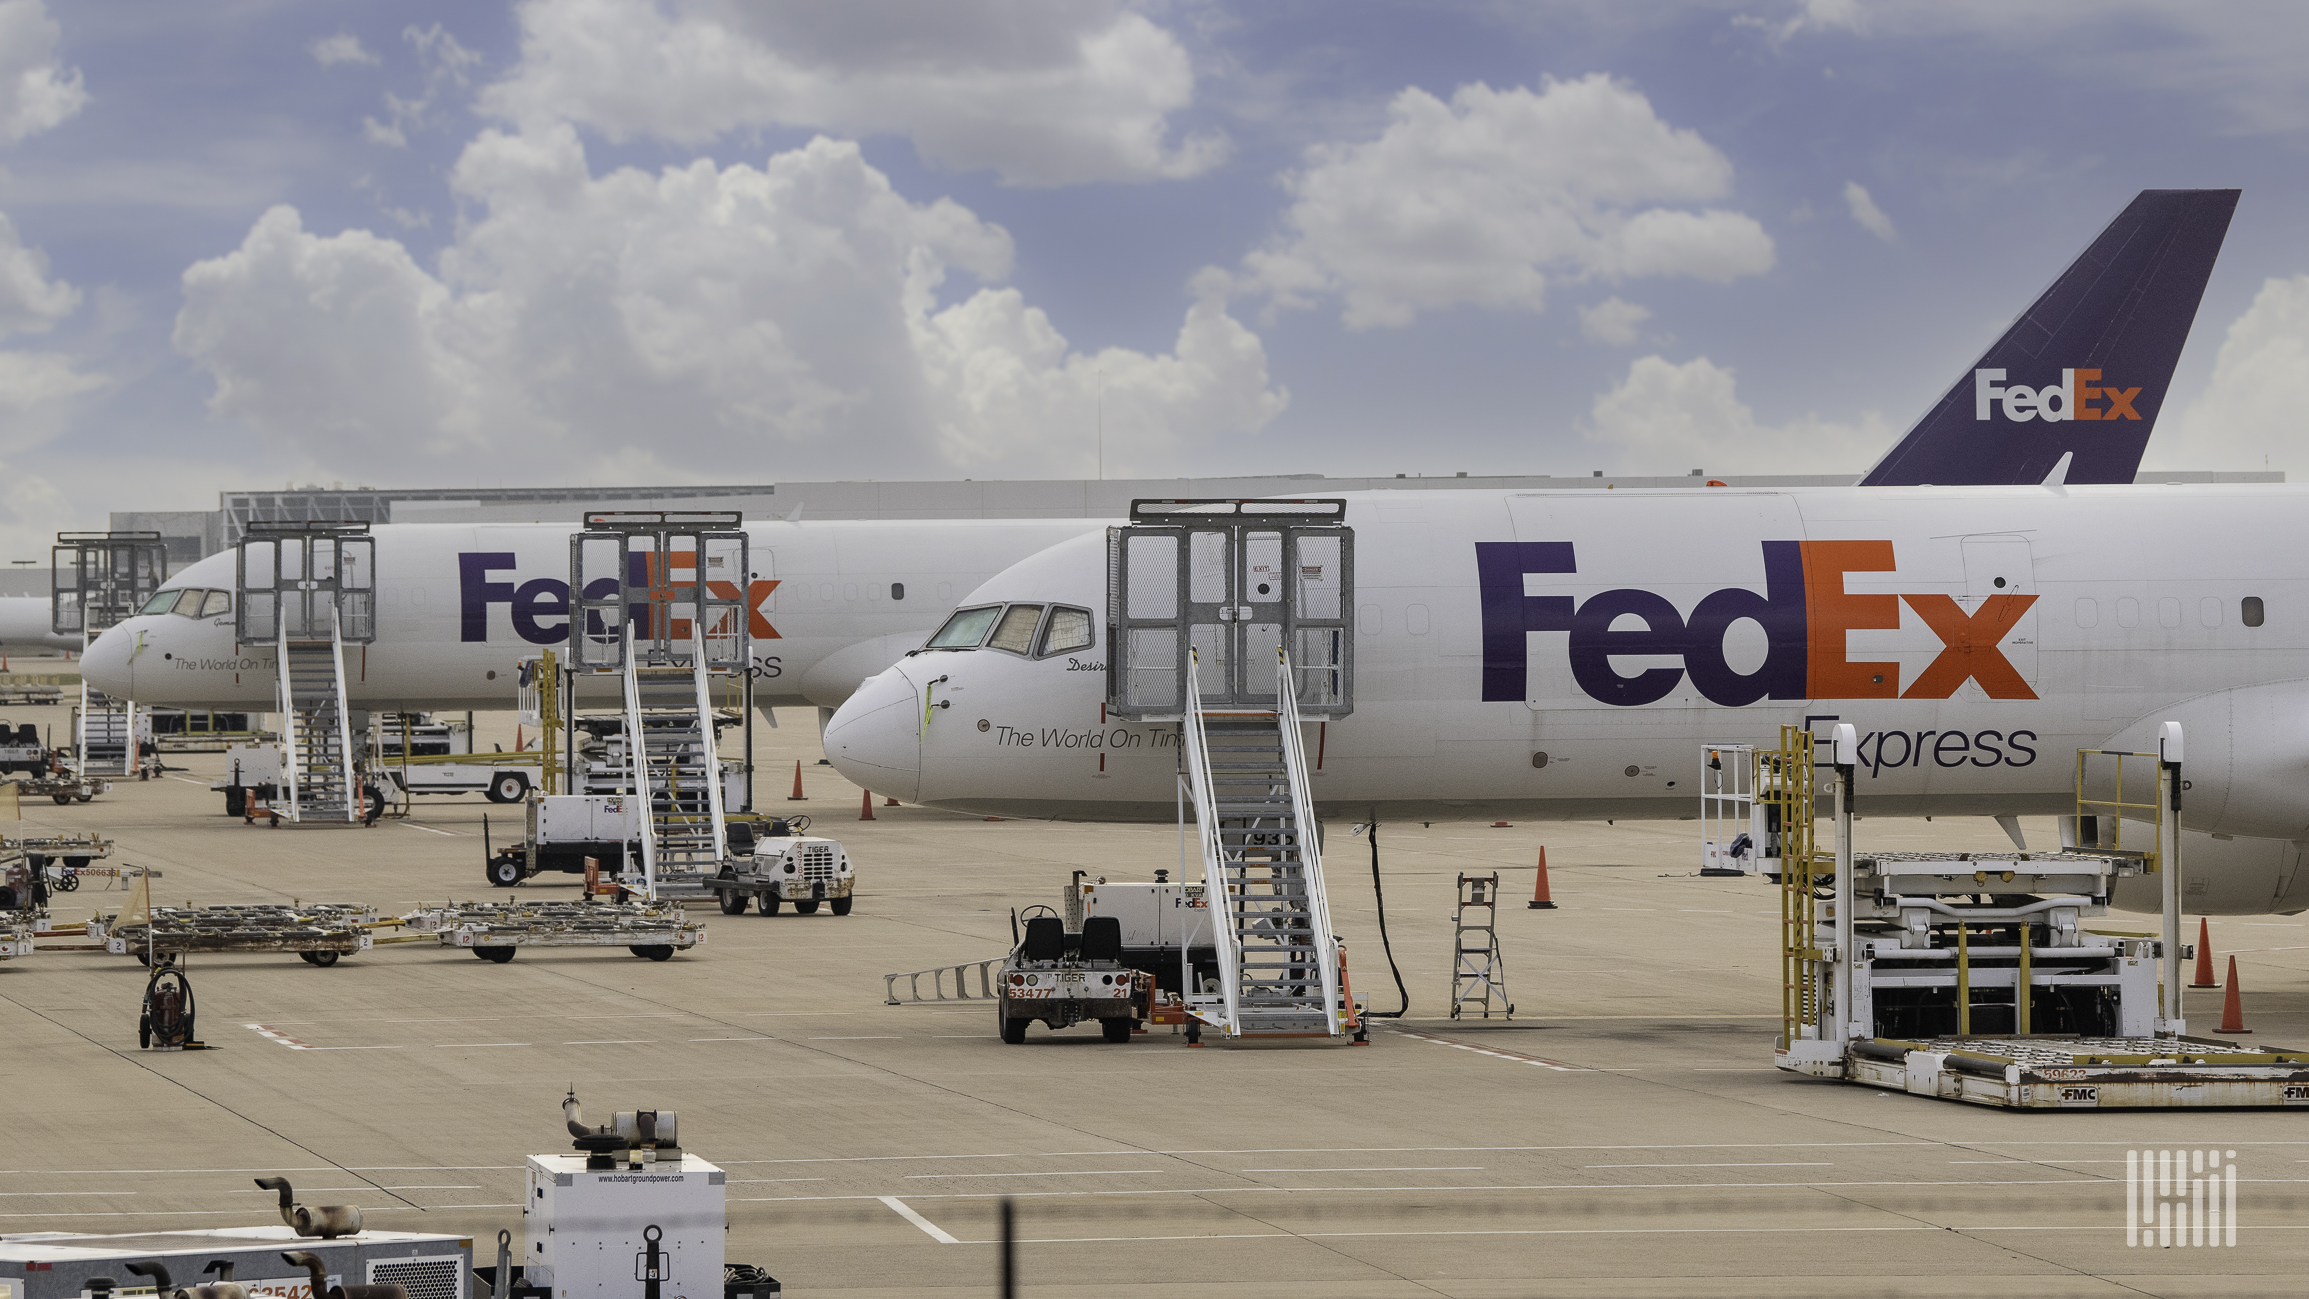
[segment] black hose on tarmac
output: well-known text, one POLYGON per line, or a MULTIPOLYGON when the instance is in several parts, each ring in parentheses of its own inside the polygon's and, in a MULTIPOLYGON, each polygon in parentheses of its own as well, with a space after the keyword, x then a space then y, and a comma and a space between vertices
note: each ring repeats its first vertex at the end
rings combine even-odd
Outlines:
POLYGON ((1375 901, 1382 946, 1401 999, 1401 1007, 1395 1012, 1365 1011, 1368 1017, 1403 1017, 1408 1011, 1408 994, 1393 956, 1386 925, 1382 882, 1380 873, 1378 835, 1379 826, 1374 807, 1365 828, 1369 840, 1375 901))

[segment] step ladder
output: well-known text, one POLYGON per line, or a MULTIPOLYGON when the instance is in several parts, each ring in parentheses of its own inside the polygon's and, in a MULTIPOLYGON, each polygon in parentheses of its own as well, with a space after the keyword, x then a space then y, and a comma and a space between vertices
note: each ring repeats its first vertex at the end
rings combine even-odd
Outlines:
POLYGON ((1323 887, 1319 841, 1288 654, 1281 652, 1275 710, 1205 709, 1193 657, 1187 665, 1183 739, 1202 854, 1204 891, 1219 971, 1219 991, 1187 997, 1189 1013, 1230 1037, 1341 1036, 1360 1031, 1355 1014, 1342 998, 1341 960, 1323 887))
POLYGON ((1457 1020, 1466 1008, 1479 1008, 1487 1020, 1496 1006, 1510 1020, 1514 1009, 1504 982, 1504 968, 1496 927, 1500 877, 1496 872, 1484 876, 1458 875, 1458 897, 1454 916, 1455 954, 1450 1017, 1457 1020))
POLYGON ((136 776, 143 768, 136 736, 138 709, 132 701, 113 697, 93 688, 83 681, 75 734, 77 774, 83 778, 136 776))
POLYGON ((329 641, 291 641, 284 618, 278 638, 277 705, 281 720, 286 814, 290 822, 356 822, 363 819, 365 796, 360 784, 346 693, 342 640, 334 603, 329 604, 329 641))
POLYGON ((634 650, 632 625, 627 623, 623 679, 625 711, 622 745, 630 788, 645 800, 649 820, 641 845, 640 896, 654 902, 668 885, 688 893, 722 871, 730 856, 719 760, 716 749, 707 657, 700 620, 693 624, 693 652, 688 667, 642 666, 634 650))

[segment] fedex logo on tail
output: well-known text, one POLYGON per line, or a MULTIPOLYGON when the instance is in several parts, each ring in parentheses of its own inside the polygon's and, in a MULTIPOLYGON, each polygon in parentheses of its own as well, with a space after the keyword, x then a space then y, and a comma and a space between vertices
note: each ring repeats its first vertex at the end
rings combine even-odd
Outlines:
POLYGON ((1739 707, 1765 699, 1946 699, 1972 680, 1991 698, 2024 700, 2038 697, 1998 646, 2036 599, 2035 595, 1991 594, 1969 613, 1949 595, 1856 593, 1846 591, 1846 573, 1895 571, 1893 544, 1887 540, 1763 541, 1765 589, 1725 588, 1708 594, 1686 615, 1662 595, 1637 588, 1613 589, 1586 598, 1526 594, 1526 576, 1576 573, 1574 545, 1567 542, 1476 543, 1483 635, 1483 701, 1525 701, 1531 631, 1565 632, 1573 682, 1589 697, 1616 706, 1641 706, 1666 697, 1688 676, 1693 689, 1716 705, 1739 707), (1940 640, 1942 649, 1904 690, 1897 661, 1850 661, 1846 634, 1852 630, 1899 629, 1904 603, 1940 640), (1761 666, 1739 673, 1728 663, 1723 640, 1733 623, 1751 619, 1763 629, 1769 648, 1761 666), (1612 657, 1625 655, 1674 656, 1682 667, 1652 667, 1626 677, 1614 670, 1612 657), (1641 627, 1614 627, 1631 614, 1641 627))
POLYGON ((2003 385, 2007 370, 1999 368, 1980 368, 1975 371, 1976 421, 1988 421, 1999 405, 2006 419, 2020 424, 2040 418, 2047 422, 2141 419, 2132 404, 2143 389, 2138 386, 2126 388, 2100 385, 2100 369, 2062 369, 2060 384, 2033 388, 2023 385, 2003 385))

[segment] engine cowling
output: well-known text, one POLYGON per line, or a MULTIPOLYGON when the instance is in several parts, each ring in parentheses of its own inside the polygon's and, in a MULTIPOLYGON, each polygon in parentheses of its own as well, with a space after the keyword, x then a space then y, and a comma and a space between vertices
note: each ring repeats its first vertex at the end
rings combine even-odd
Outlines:
POLYGON ((2180 721, 2184 743, 2184 827, 2233 836, 2288 840, 2309 838, 2309 682, 2296 680, 2215 692, 2160 709, 2112 736, 2104 748, 2154 753, 2161 722, 2180 721))
MULTIPOLYGON (((2309 909, 2309 869, 2303 869, 2309 841, 2223 836, 2185 830, 2181 837, 2183 909, 2187 914, 2226 915, 2297 914, 2309 909)), ((2151 875, 2118 880, 2111 905, 2127 911, 2158 913, 2161 905, 2161 881, 2151 875)), ((2126 846, 2153 844, 2153 827, 2127 821, 2124 832, 2126 846)))

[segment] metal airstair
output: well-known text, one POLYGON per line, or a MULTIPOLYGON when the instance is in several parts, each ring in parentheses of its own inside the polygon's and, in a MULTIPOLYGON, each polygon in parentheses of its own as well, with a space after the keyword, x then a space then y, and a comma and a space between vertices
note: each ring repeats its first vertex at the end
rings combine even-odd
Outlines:
POLYGON ((277 655, 276 701, 282 752, 281 796, 273 810, 293 822, 361 822, 383 802, 368 792, 348 689, 347 652, 363 653, 374 637, 375 592, 374 544, 365 524, 253 523, 238 548, 236 575, 236 638, 243 644, 271 645, 277 655))
POLYGON ((627 870, 626 889, 645 899, 712 895, 709 881, 731 869, 723 764, 716 755, 716 684, 750 714, 749 543, 735 513, 602 512, 585 515, 586 531, 573 535, 569 667, 573 676, 618 674, 622 688, 622 725, 609 750, 610 765, 623 767, 626 790, 646 800, 649 831, 641 837, 639 871, 627 870))
POLYGON ((1190 801, 1202 870, 1202 900, 1219 977, 1184 998, 1189 1014, 1230 1038, 1361 1035, 1360 1019, 1344 993, 1345 971, 1323 888, 1321 839, 1303 727, 1351 712, 1351 532, 1343 525, 1344 501, 1134 501, 1131 524, 1109 532, 1109 712, 1135 721, 1178 721, 1185 772, 1181 833, 1190 801))
MULTIPOLYGON (((81 634, 84 647, 103 631, 144 610, 166 575, 166 543, 156 531, 58 533, 52 552, 52 630, 61 635, 81 634)), ((83 681, 74 737, 76 774, 83 779, 150 774, 139 744, 139 711, 132 701, 110 696, 83 681)))

